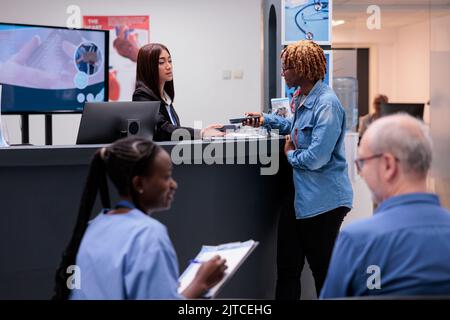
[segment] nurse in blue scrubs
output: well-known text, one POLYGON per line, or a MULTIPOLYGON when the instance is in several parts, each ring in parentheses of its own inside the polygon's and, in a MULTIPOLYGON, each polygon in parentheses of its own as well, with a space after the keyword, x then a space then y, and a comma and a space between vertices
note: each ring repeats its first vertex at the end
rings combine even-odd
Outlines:
POLYGON ((226 268, 225 261, 217 256, 203 263, 192 282, 180 295, 177 291, 179 275, 177 257, 165 226, 150 216, 151 212, 169 209, 178 185, 172 178, 172 164, 169 154, 159 146, 147 140, 139 138, 128 138, 120 140, 109 146, 99 149, 95 154, 91 164, 82 198, 78 217, 71 240, 63 255, 63 259, 57 272, 54 299, 169 299, 198 298, 222 279, 226 268), (122 199, 111 208, 107 184, 108 176, 122 199), (98 191, 104 208, 93 220, 89 221, 98 191))

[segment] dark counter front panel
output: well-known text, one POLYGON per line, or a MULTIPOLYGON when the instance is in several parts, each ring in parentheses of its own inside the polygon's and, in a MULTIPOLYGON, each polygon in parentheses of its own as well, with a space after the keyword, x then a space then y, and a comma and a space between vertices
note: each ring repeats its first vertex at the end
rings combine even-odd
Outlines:
MULTIPOLYGON (((246 164, 196 164, 182 164, 174 166, 173 175, 178 184, 178 189, 170 211, 154 213, 154 217, 166 225, 178 255, 181 273, 203 244, 213 245, 235 241, 256 240, 261 243, 218 296, 222 298, 241 298, 272 299, 274 294, 276 267, 276 230, 279 210, 286 201, 291 201, 292 175, 282 151, 282 142, 276 155, 280 160, 280 169, 276 175, 261 175, 261 164, 248 164, 250 150, 245 154, 246 164)), ((0 194, 2 205, 0 217, 0 299, 48 299, 52 296, 54 274, 63 250, 69 239, 75 222, 80 198, 90 158, 99 146, 48 147, 33 147, 0 149, 0 194)), ((162 143, 163 148, 170 152, 175 145, 169 143, 162 143)), ((203 142, 201 146, 203 150, 209 143, 203 142)), ((230 142, 236 144, 249 142, 230 142)))

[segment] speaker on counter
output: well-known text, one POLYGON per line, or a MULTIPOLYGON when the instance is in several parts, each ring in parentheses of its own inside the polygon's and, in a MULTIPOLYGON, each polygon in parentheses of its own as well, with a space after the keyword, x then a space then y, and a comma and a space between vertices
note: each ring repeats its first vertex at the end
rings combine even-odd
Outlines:
POLYGON ((128 119, 122 123, 122 128, 120 132, 120 137, 123 138, 131 136, 136 136, 140 134, 141 130, 141 123, 139 119, 128 119))

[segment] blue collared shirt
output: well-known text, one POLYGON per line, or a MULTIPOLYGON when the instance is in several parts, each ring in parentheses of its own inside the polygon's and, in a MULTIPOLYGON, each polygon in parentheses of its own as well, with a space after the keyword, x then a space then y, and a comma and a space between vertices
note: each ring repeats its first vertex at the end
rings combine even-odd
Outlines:
POLYGON ((175 252, 165 226, 137 209, 134 209, 125 214, 108 215, 101 213, 90 222, 81 243, 77 256, 76 262, 81 274, 81 289, 73 289, 70 299, 179 299, 184 298, 177 293, 178 283, 178 264, 175 252))
POLYGON ((335 245, 326 280, 321 293, 321 298, 330 298, 350 296, 389 295, 450 295, 450 212, 440 206, 439 199, 436 195, 425 193, 413 193, 393 197, 384 201, 377 210, 373 217, 356 222, 343 229, 335 245), (379 290, 375 285, 379 279, 379 290))
POLYGON ((345 157, 344 143, 346 127, 345 122, 345 112, 333 90, 320 80, 318 80, 302 105, 300 105, 300 96, 295 101, 295 112, 294 117, 289 119, 274 115, 264 115, 264 122, 266 126, 279 130, 280 134, 290 134, 296 148, 296 151, 289 151, 287 157, 293 168, 295 191, 295 211, 298 219, 311 217, 342 206, 352 208, 353 193, 348 174, 348 169, 345 157))

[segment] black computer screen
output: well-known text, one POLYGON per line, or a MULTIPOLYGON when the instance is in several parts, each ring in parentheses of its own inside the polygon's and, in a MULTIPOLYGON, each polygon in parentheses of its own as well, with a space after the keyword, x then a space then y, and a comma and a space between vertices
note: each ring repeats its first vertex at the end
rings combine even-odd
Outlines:
POLYGON ((403 112, 420 119, 423 120, 424 107, 424 103, 384 103, 386 104, 381 104, 381 107, 380 112, 381 116, 384 116, 403 112))
POLYGON ((74 29, 59 27, 0 23, 0 84, 2 84, 1 99, 1 112, 9 114, 46 113, 69 112, 81 112, 85 102, 96 101, 108 101, 108 62, 109 32, 100 30, 74 29))
POLYGON ((103 102, 85 103, 77 138, 77 144, 102 144, 111 143, 130 134, 144 137, 152 140, 159 117, 160 101, 140 101, 138 102, 103 102))

